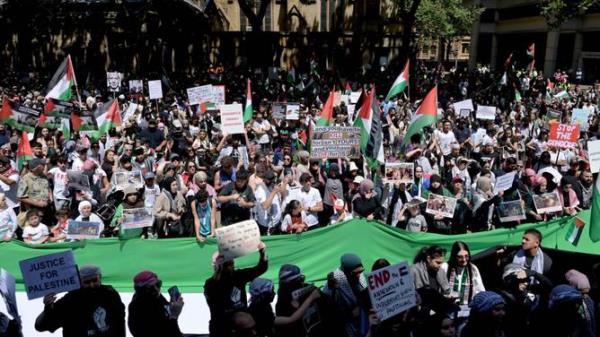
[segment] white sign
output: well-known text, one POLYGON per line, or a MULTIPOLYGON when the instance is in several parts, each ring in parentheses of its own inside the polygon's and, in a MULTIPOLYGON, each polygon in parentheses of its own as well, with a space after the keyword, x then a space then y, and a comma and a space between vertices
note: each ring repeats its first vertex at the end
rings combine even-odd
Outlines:
POLYGON ((161 99, 163 96, 162 89, 162 85, 160 80, 156 80, 152 81, 148 81, 149 94, 149 98, 152 99, 161 99))
POLYGON ((110 92, 119 92, 121 88, 121 84, 123 76, 123 74, 118 72, 107 72, 107 88, 108 88, 110 92))
MULTIPOLYGON (((14 276, 4 269, 0 269, 0 291, 7 300, 7 302, 12 303, 17 307, 16 290, 16 282, 14 276)), ((5 312, 3 313, 11 320, 16 318, 12 317, 9 312, 5 312)), ((18 308, 14 308, 17 310, 18 312, 18 308)))
POLYGON ((474 108, 473 103, 471 99, 467 99, 467 100, 460 101, 453 104, 452 105, 456 115, 460 115, 458 114, 462 111, 460 110, 465 110, 474 111, 474 108))
POLYGON ((85 239, 98 239, 103 231, 104 227, 103 223, 99 222, 81 221, 69 220, 68 224, 67 233, 67 237, 70 239, 80 240, 85 239))
POLYGON ((136 104, 132 102, 129 102, 128 105, 127 109, 123 112, 123 116, 122 120, 125 121, 127 121, 133 117, 135 117, 136 112, 137 112, 140 105, 136 104))
POLYGON ((129 229, 149 227, 153 225, 154 221, 154 217, 151 210, 147 208, 143 207, 142 208, 126 209, 123 210, 123 221, 121 225, 122 229, 129 229))
POLYGON ((211 102, 218 106, 226 104, 226 100, 225 85, 212 85, 212 97, 211 102))
POLYGON ((588 149, 588 153, 589 161, 592 173, 596 173, 600 172, 600 140, 597 140, 593 141, 588 141, 587 145, 588 149))
POLYGON ((300 105, 297 103, 288 103, 286 106, 286 119, 289 120, 297 120, 299 119, 299 115, 300 105))
POLYGON ((228 259, 233 259, 238 257, 247 255, 258 250, 258 246, 260 242, 260 232, 256 221, 252 220, 249 220, 216 229, 216 234, 218 241, 219 251, 221 255, 228 259))
POLYGON ((496 177, 496 183, 494 189, 494 194, 496 194, 501 191, 505 191, 511 188, 512 187, 515 176, 515 172, 511 172, 498 177, 496 177))
POLYGON ((348 118, 348 122, 352 124, 354 120, 355 108, 355 104, 350 104, 347 106, 348 118))
POLYGON ((192 88, 188 88, 187 91, 188 100, 190 105, 195 105, 203 103, 202 98, 202 88, 200 87, 194 87, 192 88))
POLYGON ((496 111, 496 107, 494 106, 487 106, 479 105, 477 109, 476 116, 477 119, 488 120, 495 120, 496 111))
POLYGON ((374 309, 380 321, 383 321, 393 317, 415 306, 416 306, 416 293, 413 281, 409 271, 409 267, 407 262, 404 262, 377 270, 367 275, 368 283, 369 295, 374 309))
POLYGON ((244 134, 244 125, 242 111, 242 105, 238 103, 233 104, 226 104, 220 106, 221 119, 221 123, 222 131, 228 134, 244 134))
POLYGON ((356 104, 358 101, 362 93, 362 91, 359 91, 355 92, 351 92, 349 98, 350 104, 356 104))
POLYGON ((64 252, 47 255, 20 261, 19 263, 27 295, 29 300, 39 298, 51 293, 59 293, 79 289, 80 283, 77 266, 74 259, 73 253, 69 250, 64 252))
POLYGON ((141 80, 130 80, 129 83, 129 92, 132 94, 141 94, 143 91, 143 81, 141 80))

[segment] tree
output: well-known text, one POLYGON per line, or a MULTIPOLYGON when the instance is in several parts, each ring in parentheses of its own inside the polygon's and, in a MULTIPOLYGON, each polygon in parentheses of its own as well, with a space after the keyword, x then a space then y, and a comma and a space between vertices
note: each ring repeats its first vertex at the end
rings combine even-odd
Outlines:
POLYGON ((247 18, 254 32, 258 32, 262 31, 262 24, 268 7, 272 0, 238 0, 238 3, 242 11, 247 18), (261 1, 257 13, 255 13, 253 9, 255 6, 255 1, 261 1))

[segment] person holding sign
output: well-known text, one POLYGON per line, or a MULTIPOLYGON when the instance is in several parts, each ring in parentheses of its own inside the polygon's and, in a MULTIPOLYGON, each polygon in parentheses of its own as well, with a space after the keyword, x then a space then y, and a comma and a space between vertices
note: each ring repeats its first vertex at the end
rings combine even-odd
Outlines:
POLYGON ((125 307, 121 300, 119 293, 111 286, 103 285, 101 281, 101 270, 97 266, 90 265, 79 268, 79 272, 82 288, 68 292, 65 296, 56 301, 56 294, 49 294, 44 297, 44 311, 36 318, 35 327, 37 331, 48 331, 53 332, 62 327, 64 337, 94 336, 99 337, 125 337, 125 307))
POLYGON ((236 270, 233 260, 226 259, 216 251, 213 255, 213 267, 214 271, 213 276, 206 280, 204 287, 204 295, 210 310, 211 318, 209 325, 210 335, 216 337, 227 336, 230 328, 228 324, 234 313, 247 309, 247 304, 246 287, 248 283, 260 276, 268 270, 268 261, 265 244, 261 241, 258 246, 260 257, 258 264, 254 267, 236 270))

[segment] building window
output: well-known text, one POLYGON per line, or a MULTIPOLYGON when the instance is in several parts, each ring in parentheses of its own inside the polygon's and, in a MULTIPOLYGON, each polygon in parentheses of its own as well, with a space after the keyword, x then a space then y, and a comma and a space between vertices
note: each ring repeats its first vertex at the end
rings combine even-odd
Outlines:
POLYGON ((467 54, 469 52, 470 44, 468 43, 462 43, 462 49, 461 53, 463 54, 467 54))
POLYGON ((321 0, 321 4, 320 27, 322 32, 328 31, 327 30, 328 26, 327 27, 328 21, 327 4, 327 0, 321 0))
POLYGON ((267 6, 265 15, 264 24, 263 30, 266 31, 271 31, 272 29, 272 7, 270 3, 269 4, 268 6, 267 6))

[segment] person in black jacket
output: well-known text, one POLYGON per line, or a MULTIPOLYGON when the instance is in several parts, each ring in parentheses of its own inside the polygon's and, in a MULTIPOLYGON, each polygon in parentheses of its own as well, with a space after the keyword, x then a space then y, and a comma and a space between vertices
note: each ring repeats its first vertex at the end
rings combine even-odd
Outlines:
POLYGON ((128 321, 129 330, 134 337, 152 337, 156 336, 167 337, 181 337, 182 335, 178 325, 178 318, 181 313, 184 304, 182 296, 177 299, 171 299, 171 302, 167 301, 160 291, 162 282, 154 272, 146 270, 139 273, 133 278, 135 293, 132 300, 128 308, 129 312, 128 321))
POLYGON ((69 292, 57 302, 55 293, 44 296, 44 311, 36 318, 35 327, 37 331, 54 331, 62 327, 63 337, 79 337, 83 336, 104 337, 125 337, 125 308, 117 291, 110 286, 101 284, 101 270, 95 266, 82 266, 79 271, 82 288, 69 292))
POLYGON ((353 211, 356 216, 361 218, 365 218, 369 220, 382 220, 382 214, 383 209, 379 201, 376 197, 374 190, 374 184, 370 179, 365 179, 360 185, 359 189, 359 193, 353 201, 353 211))
POLYGON ((229 324, 234 313, 242 310, 246 310, 248 306, 247 302, 246 289, 247 284, 267 271, 268 263, 265 244, 261 241, 258 247, 260 255, 260 259, 257 265, 249 268, 235 270, 234 261, 226 259, 217 253, 213 257, 213 264, 214 272, 213 276, 206 280, 204 287, 204 293, 210 312, 209 332, 211 337, 217 337, 228 336, 232 333, 229 324))

